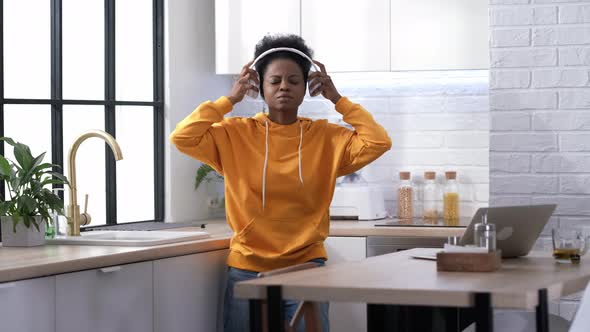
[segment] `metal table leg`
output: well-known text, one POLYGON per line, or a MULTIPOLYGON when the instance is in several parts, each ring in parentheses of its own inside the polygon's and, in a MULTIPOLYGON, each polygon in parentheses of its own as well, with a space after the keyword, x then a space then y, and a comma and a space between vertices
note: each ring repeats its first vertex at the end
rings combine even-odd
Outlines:
POLYGON ((257 332, 262 331, 262 300, 254 300, 250 299, 249 302, 249 316, 250 332, 257 332))
POLYGON ((475 293, 475 312, 476 332, 493 332, 493 310, 491 304, 491 295, 488 293, 475 293))
POLYGON ((268 330, 273 331, 284 332, 284 314, 282 296, 282 290, 281 286, 268 286, 267 289, 268 313, 268 330))
POLYGON ((367 332, 385 331, 385 317, 386 307, 385 305, 371 304, 367 304, 367 332))
POLYGON ((536 328, 537 332, 548 332, 549 330, 548 302, 547 289, 540 289, 538 292, 538 304, 536 308, 536 328))

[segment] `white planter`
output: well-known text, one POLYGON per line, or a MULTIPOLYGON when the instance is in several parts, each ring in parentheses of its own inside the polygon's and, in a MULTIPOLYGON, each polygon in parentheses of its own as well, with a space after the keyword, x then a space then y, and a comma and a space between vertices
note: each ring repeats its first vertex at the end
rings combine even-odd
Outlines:
POLYGON ((8 217, 2 216, 0 219, 2 234, 2 247, 27 247, 43 245, 45 244, 45 221, 43 221, 41 216, 35 216, 35 220, 39 226, 39 232, 32 223, 28 229, 22 220, 20 220, 16 227, 16 234, 13 230, 13 222, 12 217, 8 217))

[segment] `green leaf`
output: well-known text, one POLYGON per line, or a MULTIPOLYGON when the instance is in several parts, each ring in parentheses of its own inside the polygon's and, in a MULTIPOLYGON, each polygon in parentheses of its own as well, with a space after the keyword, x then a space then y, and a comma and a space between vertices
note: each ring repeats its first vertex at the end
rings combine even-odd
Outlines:
POLYGON ((0 174, 2 174, 4 176, 10 176, 11 167, 7 159, 0 155, 0 174))
POLYGON ((195 183, 194 189, 197 190, 201 184, 202 182, 206 180, 207 176, 210 172, 214 172, 214 174, 219 178, 223 178, 218 174, 217 174, 213 168, 210 165, 206 164, 202 164, 198 169, 196 174, 195 183))
POLYGON ((10 138, 8 137, 0 137, 0 141, 4 141, 10 145, 13 146, 17 145, 16 144, 16 142, 10 138))
POLYGON ((63 175, 59 173, 55 172, 46 172, 44 173, 52 176, 64 182, 61 184, 68 184, 69 186, 69 182, 67 178, 63 175))
POLYGON ((6 216, 10 206, 11 201, 0 201, 0 216, 6 216))
POLYGON ((8 182, 10 182, 10 186, 12 187, 12 190, 16 191, 20 185, 20 178, 18 175, 17 171, 13 168, 14 169, 11 169, 10 179, 12 179, 8 182))
POLYGON ((14 148, 14 155, 18 162, 25 172, 25 173, 29 171, 31 166, 32 165, 33 157, 30 151, 29 147, 21 143, 16 143, 16 145, 14 148))
POLYGON ((57 165, 58 164, 47 163, 43 163, 37 167, 37 171, 40 171, 49 168, 56 168, 61 169, 61 166, 57 165))
POLYGON ((20 207, 20 209, 23 213, 23 215, 29 215, 29 216, 33 214, 37 208, 37 204, 38 205, 36 200, 28 196, 20 196, 17 201, 17 203, 20 207))
POLYGON ((64 181, 56 179, 48 178, 47 178, 41 182, 41 185, 44 187, 48 185, 57 184, 65 184, 64 181))
POLYGON ((29 218, 30 218, 29 221, 29 226, 31 223, 35 226, 36 230, 40 232, 40 229, 38 224, 35 218, 31 216, 25 216, 29 218))
POLYGON ((46 153, 44 152, 38 156, 33 160, 29 171, 28 171, 26 176, 28 177, 32 175, 34 173, 40 170, 36 168, 40 165, 44 158, 46 153))
POLYGON ((19 221, 20 221, 20 217, 18 215, 14 215, 12 216, 13 226, 13 232, 16 233, 16 227, 19 221))

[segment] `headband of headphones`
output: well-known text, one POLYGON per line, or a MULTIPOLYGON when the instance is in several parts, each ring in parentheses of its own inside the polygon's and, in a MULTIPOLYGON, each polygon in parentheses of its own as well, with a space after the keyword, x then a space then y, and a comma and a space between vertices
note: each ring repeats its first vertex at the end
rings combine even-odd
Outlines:
POLYGON ((250 66, 251 69, 254 68, 256 63, 260 60, 267 55, 275 52, 284 51, 295 53, 303 57, 309 61, 316 71, 320 71, 320 68, 314 63, 310 57, 298 49, 286 47, 279 47, 277 48, 273 48, 266 51, 259 55, 250 66))

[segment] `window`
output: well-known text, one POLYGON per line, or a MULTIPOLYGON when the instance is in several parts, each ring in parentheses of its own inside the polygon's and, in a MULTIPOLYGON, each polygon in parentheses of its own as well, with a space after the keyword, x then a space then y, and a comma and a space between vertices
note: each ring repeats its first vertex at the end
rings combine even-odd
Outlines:
MULTIPOLYGON (((81 144, 76 157, 78 202, 84 209, 84 195, 89 194, 88 212, 92 215, 92 226, 143 221, 163 221, 164 198, 163 65, 163 0, 50 0, 0 0, 1 15, 0 46, 0 136, 9 136, 30 146, 34 155, 46 151, 52 162, 61 166, 61 171, 67 175, 68 170, 67 159, 70 146, 77 136, 88 129, 98 129, 108 132, 117 139, 123 153, 124 160, 115 162, 110 150, 100 139, 92 138, 81 144)), ((12 158, 12 150, 8 145, 0 144, 0 152, 12 158)), ((0 192, 4 195, 5 187, 1 185, 0 192)))

